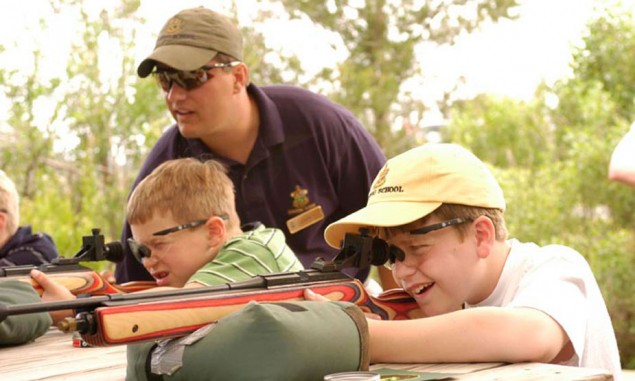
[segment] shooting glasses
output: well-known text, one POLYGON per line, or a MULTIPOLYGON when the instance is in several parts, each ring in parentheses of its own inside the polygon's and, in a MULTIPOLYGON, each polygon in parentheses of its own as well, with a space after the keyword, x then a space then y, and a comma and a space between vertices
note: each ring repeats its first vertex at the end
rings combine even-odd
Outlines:
MULTIPOLYGON (((128 238, 127 242, 133 256, 141 263, 143 263, 143 258, 151 258, 151 252, 150 248, 143 244, 137 241, 132 238, 128 238)), ((207 222, 207 219, 202 219, 191 222, 166 229, 152 233, 153 236, 163 236, 181 231, 183 230, 195 228, 204 224, 207 222)), ((226 213, 219 216, 223 220, 227 221, 229 217, 226 213)))
MULTIPOLYGON (((430 232, 442 229, 453 225, 457 225, 474 220, 469 217, 460 217, 427 226, 426 226, 407 232, 412 235, 421 235, 426 234, 430 232)), ((405 258, 405 253, 398 247, 394 245, 388 243, 384 241, 385 247, 380 250, 385 250, 388 261, 391 265, 398 261, 402 262, 405 258)))
POLYGON ((234 67, 238 65, 241 61, 233 61, 228 63, 218 63, 202 66, 201 68, 191 71, 181 71, 170 69, 165 70, 159 69, 152 73, 153 75, 164 92, 168 93, 175 82, 177 84, 183 89, 187 91, 193 90, 201 86, 214 77, 208 72, 211 70, 217 68, 223 68, 234 67))

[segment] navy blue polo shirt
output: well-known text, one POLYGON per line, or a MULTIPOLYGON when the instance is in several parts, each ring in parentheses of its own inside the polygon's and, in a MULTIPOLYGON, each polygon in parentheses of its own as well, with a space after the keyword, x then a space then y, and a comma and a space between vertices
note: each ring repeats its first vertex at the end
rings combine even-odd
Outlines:
MULTIPOLYGON (((200 139, 187 139, 181 136, 176 125, 169 128, 156 143, 142 167, 133 187, 164 161, 181 157, 213 158, 224 163, 235 186, 237 212, 242 223, 258 221, 269 227, 276 227, 284 231, 288 244, 308 269, 317 257, 330 259, 339 252, 327 245, 322 235, 327 225, 365 206, 371 183, 387 159, 378 145, 350 111, 320 95, 292 86, 257 86, 250 84, 247 89, 251 97, 256 101, 260 115, 259 134, 246 165, 215 155, 200 139), (289 212, 294 209, 292 194, 297 187, 307 191, 308 202, 320 205, 326 217, 322 220, 293 234, 289 232, 286 222, 294 216, 289 212)), ((123 263, 117 265, 116 276, 118 283, 152 278, 127 250, 123 263)), ((123 243, 132 235, 126 222, 122 236, 123 243)), ((355 275, 362 280, 368 275, 368 268, 355 275)))

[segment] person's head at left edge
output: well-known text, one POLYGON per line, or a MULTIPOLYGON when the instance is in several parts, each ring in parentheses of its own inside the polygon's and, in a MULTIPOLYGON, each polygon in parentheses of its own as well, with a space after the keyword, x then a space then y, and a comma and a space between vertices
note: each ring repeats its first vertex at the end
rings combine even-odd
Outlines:
POLYGON ((20 223, 19 212, 19 196, 14 182, 8 177, 4 171, 0 170, 0 248, 2 248, 5 244, 17 231, 20 223))

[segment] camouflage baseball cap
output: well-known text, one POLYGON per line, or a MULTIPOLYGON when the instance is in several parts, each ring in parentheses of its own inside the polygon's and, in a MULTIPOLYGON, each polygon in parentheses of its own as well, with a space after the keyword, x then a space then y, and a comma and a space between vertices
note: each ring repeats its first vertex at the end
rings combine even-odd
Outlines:
POLYGON ((187 71, 197 69, 206 64, 220 52, 241 61, 243 48, 242 37, 239 29, 228 17, 203 7, 198 7, 181 11, 168 20, 159 34, 154 50, 138 67, 137 72, 140 77, 145 78, 151 73, 158 62, 179 70, 187 71))

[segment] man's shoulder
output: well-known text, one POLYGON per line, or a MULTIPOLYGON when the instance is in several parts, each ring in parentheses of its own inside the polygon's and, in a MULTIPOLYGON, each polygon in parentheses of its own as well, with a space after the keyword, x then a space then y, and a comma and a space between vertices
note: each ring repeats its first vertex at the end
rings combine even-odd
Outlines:
POLYGON ((314 97, 323 97, 323 96, 301 87, 292 85, 283 85, 278 84, 274 85, 253 86, 261 91, 269 97, 278 99, 279 98, 283 99, 291 96, 297 96, 313 98, 314 97))
POLYGON ((309 133, 322 140, 339 144, 345 144, 351 137, 366 141, 372 138, 351 111, 325 96, 299 87, 284 85, 269 85, 253 89, 253 93, 259 107, 267 116, 262 123, 266 124, 269 129, 278 123, 287 135, 309 133))
POLYGON ((336 113, 350 113, 350 111, 330 99, 326 96, 301 87, 289 85, 265 85, 267 86, 255 87, 255 91, 259 91, 278 107, 285 107, 293 105, 302 105, 296 109, 304 113, 309 113, 315 111, 319 111, 319 116, 330 110, 336 113))

